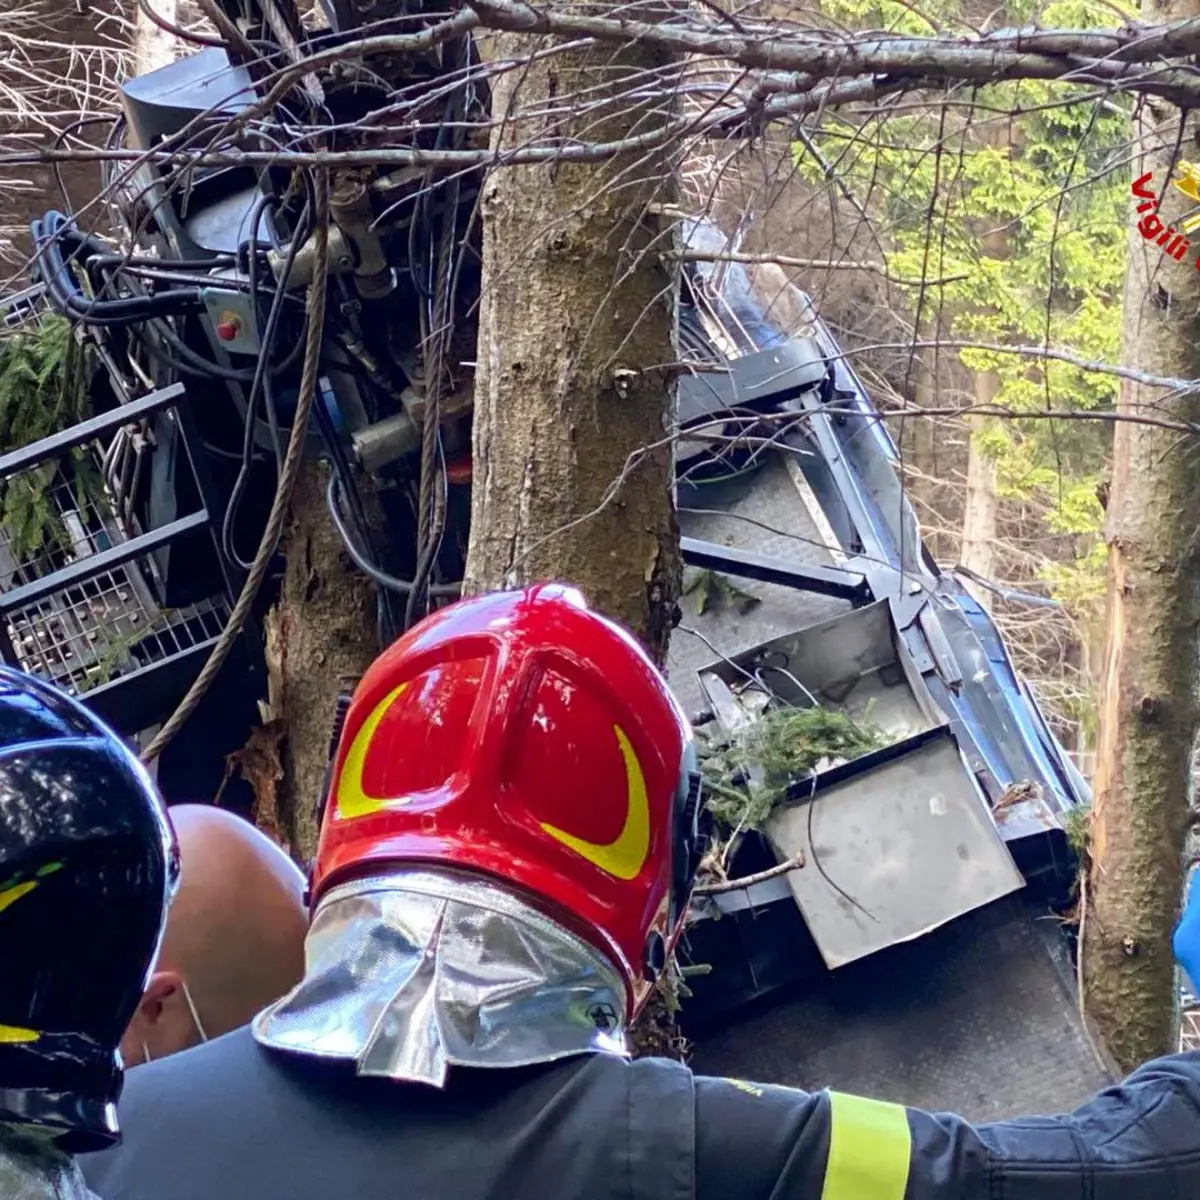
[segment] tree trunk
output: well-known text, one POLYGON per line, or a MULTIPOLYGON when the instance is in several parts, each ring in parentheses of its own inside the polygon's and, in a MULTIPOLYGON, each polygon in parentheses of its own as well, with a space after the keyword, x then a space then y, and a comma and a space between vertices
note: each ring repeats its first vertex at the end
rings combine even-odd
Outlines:
MULTIPOLYGON (((937 483, 939 472, 937 445, 937 423, 934 419, 917 416, 908 421, 907 455, 912 469, 907 485, 921 525, 926 545, 935 561, 940 561, 943 550, 942 514, 940 510, 937 483)), ((920 409, 934 409, 938 403, 938 381, 935 368, 937 351, 927 348, 916 355, 911 367, 913 401, 920 409)), ((941 322, 936 315, 929 319, 925 329, 917 331, 918 340, 937 342, 940 338, 941 322)))
MULTIPOLYGON (((994 572, 997 531, 996 465, 984 447, 986 419, 979 416, 968 416, 968 458, 966 491, 963 514, 960 562, 966 568, 984 578, 991 578, 994 572)), ((975 381, 976 403, 982 405, 993 404, 999 383, 996 372, 976 372, 975 381)), ((965 585, 980 605, 990 611, 994 593, 967 578, 965 585)))
POLYGON ((322 797, 332 727, 338 693, 350 690, 378 653, 375 592, 371 581, 352 564, 327 513, 324 497, 328 468, 324 463, 313 462, 303 465, 293 494, 289 525, 280 548, 287 561, 278 607, 268 625, 267 658, 272 687, 270 716, 287 732, 282 761, 284 776, 280 794, 280 821, 295 856, 303 861, 314 853, 317 832, 316 813, 322 797))
MULTIPOLYGON (((552 577, 579 586, 594 606, 632 628, 658 662, 664 662, 681 576, 669 441, 674 281, 659 256, 670 248, 648 206, 671 198, 670 165, 664 152, 640 152, 599 164, 554 164, 500 168, 485 183, 482 205, 484 249, 473 441, 475 470, 466 590, 470 593, 552 577)), ((513 121, 511 112, 540 105, 553 114, 553 135, 568 144, 573 136, 605 142, 651 131, 669 116, 660 94, 642 103, 621 94, 662 65, 660 53, 632 44, 545 57, 522 71, 505 73, 495 85, 493 150, 503 152, 529 139, 536 121, 513 121), (588 113, 562 117, 562 108, 588 88, 588 113)), ((522 56, 529 48, 525 38, 505 34, 495 39, 495 57, 522 56)))
MULTIPOLYGON (((1172 1048, 1174 1028, 1173 965, 1170 940, 1182 893, 1185 823, 1189 805, 1189 766, 1197 719, 1197 639, 1200 628, 1200 563, 1197 552, 1196 515, 1200 510, 1200 479, 1188 441, 1174 431, 1122 422, 1115 427, 1112 487, 1108 506, 1108 610, 1083 946, 1087 1008, 1116 1060, 1125 1069, 1172 1048)), ((1193 268, 1195 250, 1178 263, 1134 230, 1126 284, 1123 360, 1130 367, 1174 377, 1200 377, 1200 272, 1193 268)), ((1154 172, 1150 186, 1162 203, 1163 228, 1186 203, 1169 184, 1179 111, 1152 98, 1142 108, 1133 178, 1154 172)), ((1200 420, 1200 395, 1166 393, 1124 381, 1118 412, 1193 422, 1200 420)), ((1197 3, 1147 3, 1141 8, 1145 21, 1176 20, 1197 15, 1197 3)))
MULTIPOLYGON (((475 472, 465 593, 554 578, 579 586, 594 606, 634 630, 657 662, 664 664, 682 576, 673 490, 671 379, 674 284, 659 255, 668 248, 648 207, 671 199, 670 166, 664 153, 622 155, 607 163, 508 167, 494 172, 485 184, 482 204, 484 247, 473 439, 475 472)), ((554 134, 567 143, 574 135, 607 142, 650 131, 669 116, 660 95, 642 105, 622 97, 624 82, 663 66, 658 53, 632 44, 552 56, 499 78, 493 96, 493 150, 505 150, 532 136, 528 125, 511 120, 516 101, 554 113, 554 134), (564 119, 556 114, 587 88, 589 113, 564 119)), ((674 1006, 666 992, 654 996, 630 1035, 635 1053, 682 1057, 685 1048, 675 1029, 674 1006)), ((521 56, 528 44, 512 35, 496 38, 495 57, 521 56)))
MULTIPOLYGON (((986 417, 975 415, 966 417, 968 436, 967 478, 963 514, 960 559, 961 564, 984 579, 990 579, 994 573, 997 532, 996 466, 985 447, 986 417)), ((981 408, 994 404, 1000 386, 1000 378, 995 370, 974 372, 975 404, 981 408)), ((1005 230, 1003 226, 986 231, 981 238, 981 250, 989 259, 1008 259, 1010 250, 1005 230)), ((1010 153, 1015 145, 1015 126, 1010 122, 1005 126, 992 129, 985 140, 999 150, 1010 153)), ((987 589, 967 579, 965 585, 984 610, 991 610, 994 595, 987 589)))
MULTIPOLYGON (((162 29, 147 17, 138 5, 135 10, 134 37, 135 74, 140 76, 149 73, 173 62, 178 51, 176 39, 162 29)), ((177 23, 177 6, 174 0, 153 0, 155 11, 171 24, 177 23)))

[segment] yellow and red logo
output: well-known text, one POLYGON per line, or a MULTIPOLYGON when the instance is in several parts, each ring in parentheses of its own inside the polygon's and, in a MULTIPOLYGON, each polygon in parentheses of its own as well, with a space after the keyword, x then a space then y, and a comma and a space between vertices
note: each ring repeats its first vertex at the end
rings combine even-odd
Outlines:
MULTIPOLYGON (((1146 172, 1131 184, 1131 193, 1140 202, 1135 209, 1139 215, 1136 227, 1143 238, 1161 247, 1165 255, 1183 262, 1192 246, 1188 238, 1200 228, 1200 165, 1180 161, 1176 167, 1177 177, 1169 181, 1172 187, 1192 201, 1192 207, 1175 219, 1178 230, 1164 221, 1159 212, 1160 198, 1152 187, 1153 172, 1146 172)), ((1200 257, 1195 262, 1196 269, 1200 270, 1200 257)))
MULTIPOLYGON (((650 848, 650 810, 646 784, 638 757, 627 735, 618 725, 612 727, 624 765, 626 792, 626 804, 621 830, 612 842, 600 843, 590 841, 548 822, 538 822, 543 832, 607 874, 624 881, 634 880, 644 867, 650 848)), ((376 795, 369 791, 364 780, 365 767, 373 749, 377 749, 380 726, 408 686, 407 681, 388 692, 371 711, 356 733, 346 753, 336 789, 335 818, 351 821, 403 806, 410 798, 404 795, 376 795)))
POLYGON ((624 762, 627 784, 627 805, 622 829, 614 841, 604 844, 587 841, 548 823, 540 824, 543 831, 600 869, 620 880, 629 881, 637 877, 644 865, 649 851, 650 835, 650 815, 646 785, 638 758, 627 736, 618 725, 613 727, 624 762))
POLYGON ((391 708, 407 688, 408 683, 402 683, 387 694, 373 709, 356 734, 346 754, 337 788, 335 816, 341 819, 350 820, 376 814, 387 808, 404 803, 404 798, 373 796, 364 789, 363 774, 366 760, 380 724, 391 708))

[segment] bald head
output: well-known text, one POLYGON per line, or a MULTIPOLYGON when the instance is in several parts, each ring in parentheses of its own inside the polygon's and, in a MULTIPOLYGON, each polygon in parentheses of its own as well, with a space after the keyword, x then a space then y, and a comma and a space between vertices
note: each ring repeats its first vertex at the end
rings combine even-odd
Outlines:
POLYGON ((250 824, 225 811, 207 805, 180 805, 170 809, 181 852, 181 878, 154 973, 122 1044, 123 1059, 130 1067, 165 1056, 244 1025, 261 1009, 281 996, 300 980, 304 964, 303 944, 308 925, 303 876, 286 854, 250 824))

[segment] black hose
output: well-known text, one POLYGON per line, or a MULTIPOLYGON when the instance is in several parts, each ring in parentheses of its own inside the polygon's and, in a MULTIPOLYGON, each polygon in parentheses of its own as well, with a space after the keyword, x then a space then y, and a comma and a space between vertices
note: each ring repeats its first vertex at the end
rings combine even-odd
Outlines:
MULTIPOLYGON (((388 574, 369 561, 355 542, 342 516, 338 502, 339 476, 335 470, 331 474, 326 490, 326 501, 331 519, 350 557, 359 568, 381 587, 406 596, 413 590, 414 583, 388 574)), ((460 596, 461 582, 429 585, 428 591, 431 596, 460 596)))
MULTIPOLYGON (((379 561, 378 547, 372 533, 360 492, 355 485, 349 457, 334 425, 333 419, 325 402, 314 405, 315 419, 342 496, 349 503, 350 517, 354 527, 352 538, 356 547, 363 546, 373 560, 379 561)), ((403 614, 397 610, 394 591, 381 587, 376 591, 377 607, 377 630, 380 646, 387 646, 401 634, 403 614)))
POLYGON ((204 270, 214 268, 236 266, 237 256, 230 253, 215 254, 209 258, 199 259, 181 259, 161 258, 149 255, 124 254, 110 251, 106 245, 103 252, 89 255, 87 259, 88 265, 155 268, 185 270, 204 270))
POLYGON ((33 221, 30 226, 38 268, 52 304, 64 315, 84 324, 95 326, 122 325, 159 317, 182 315, 202 309, 200 288, 174 289, 152 296, 141 296, 116 299, 89 299, 78 285, 63 252, 63 244, 68 242, 103 252, 109 249, 99 240, 72 229, 68 220, 62 213, 52 210, 40 220, 33 221))

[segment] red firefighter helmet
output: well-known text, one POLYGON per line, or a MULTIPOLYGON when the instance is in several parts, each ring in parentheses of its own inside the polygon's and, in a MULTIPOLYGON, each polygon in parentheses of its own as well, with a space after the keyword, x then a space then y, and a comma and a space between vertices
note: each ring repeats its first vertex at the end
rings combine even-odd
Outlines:
POLYGON ((484 873, 520 888, 537 905, 609 954, 629 984, 630 1015, 639 1008, 680 929, 700 853, 699 783, 689 725, 659 673, 630 634, 589 609, 578 590, 544 583, 524 590, 484 595, 457 602, 419 624, 381 655, 362 678, 348 707, 333 762, 313 879, 313 903, 336 884, 396 865, 434 864, 484 873))

